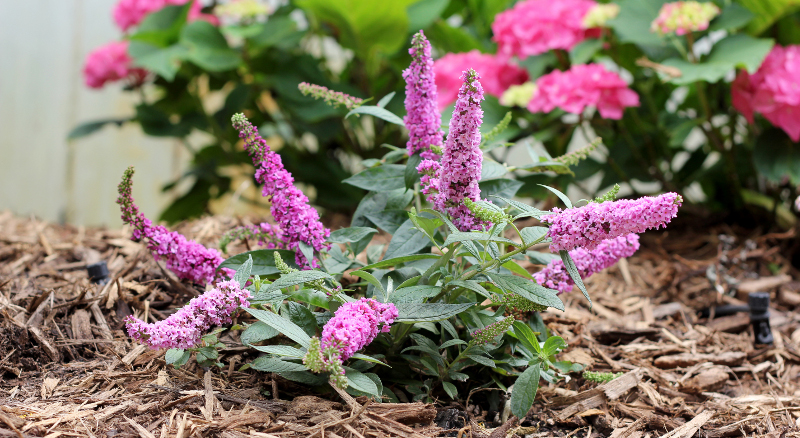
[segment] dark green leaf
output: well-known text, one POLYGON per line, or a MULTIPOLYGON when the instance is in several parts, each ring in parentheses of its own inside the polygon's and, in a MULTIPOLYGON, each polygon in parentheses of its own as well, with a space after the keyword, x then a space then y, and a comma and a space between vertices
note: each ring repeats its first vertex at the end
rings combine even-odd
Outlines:
POLYGON ((485 158, 483 161, 482 165, 480 181, 485 181, 498 179, 504 176, 508 172, 505 166, 491 159, 485 158))
POLYGON ((535 282, 527 279, 511 275, 507 275, 494 273, 485 273, 499 288, 517 294, 535 303, 558 309, 564 311, 564 304, 558 296, 557 291, 543 287, 535 282))
POLYGON ((522 182, 515 180, 501 178, 492 180, 479 182, 479 186, 482 197, 499 196, 509 198, 515 196, 518 190, 524 185, 522 182))
POLYGON ((388 259, 386 259, 360 268, 360 270, 379 269, 394 266, 399 264, 408 262, 413 261, 425 259, 438 259, 442 256, 435 254, 415 254, 388 259))
POLYGON ((783 179, 788 177, 792 184, 800 184, 800 144, 793 142, 781 129, 773 128, 765 131, 757 137, 756 145, 753 151, 753 162, 757 170, 768 179, 779 184, 783 179))
POLYGON ((186 25, 181 32, 181 42, 188 50, 186 59, 204 69, 215 72, 230 70, 239 66, 241 62, 238 52, 229 47, 226 40, 217 27, 204 20, 198 20, 186 25))
POLYGON ((750 10, 737 3, 731 3, 723 8, 719 16, 714 19, 710 24, 708 29, 709 31, 722 30, 733 30, 738 29, 748 24, 755 16, 750 10))
POLYGON ((572 208, 572 204, 568 197, 560 191, 554 188, 545 185, 539 184, 538 185, 542 187, 543 187, 557 195, 560 200, 565 204, 567 208, 572 208))
POLYGON ((314 315, 303 304, 291 301, 286 304, 286 311, 285 315, 293 322, 303 329, 309 336, 315 336, 318 328, 317 321, 314 315))
POLYGON ((255 343, 270 339, 280 334, 276 329, 258 320, 241 333, 240 338, 242 343, 246 345, 255 343))
POLYGON ((443 388, 448 395, 452 400, 457 400, 458 392, 458 391, 455 385, 449 382, 442 382, 442 384, 443 388))
POLYGON ((389 164, 367 169, 342 181, 348 184, 367 190, 379 192, 386 192, 398 189, 405 189, 405 166, 393 164, 389 164))
POLYGON ((227 268, 237 270, 251 256, 253 261, 253 266, 251 271, 251 275, 256 275, 265 276, 275 274, 281 272, 275 267, 274 254, 275 250, 279 253, 282 259, 290 268, 299 269, 295 262, 295 253, 291 251, 285 250, 265 249, 246 252, 229 258, 222 263, 218 268, 227 268))
POLYGON ((72 140, 87 136, 99 130, 108 124, 116 124, 119 128, 125 123, 131 120, 131 118, 116 118, 112 119, 107 119, 84 123, 77 126, 70 131, 67 137, 67 141, 72 140))
POLYGON ((603 44, 603 40, 599 39, 587 39, 572 48, 569 53, 571 65, 585 64, 589 62, 600 49, 601 51, 603 44))
POLYGON ((511 409, 513 414, 519 418, 525 418, 533 403, 538 389, 541 368, 538 364, 528 367, 517 379, 514 386, 511 398, 511 409))
POLYGON ((233 280, 239 283, 240 288, 244 288, 247 281, 249 280, 253 265, 252 256, 248 256, 247 260, 237 269, 234 275, 233 280))
POLYGON ((420 176, 417 169, 422 160, 421 156, 418 154, 414 154, 409 157, 406 165, 404 177, 405 187, 409 189, 413 188, 415 183, 420 180, 420 176))
POLYGON ((288 287, 313 281, 327 279, 331 279, 330 275, 324 272, 317 270, 308 270, 304 271, 297 271, 282 275, 281 277, 271 284, 264 290, 268 293, 288 287))
POLYGON ((448 304, 408 303, 398 303, 396 306, 400 316, 394 321, 407 323, 428 321, 432 322, 447 319, 458 314, 474 305, 474 303, 452 304, 448 304))
POLYGON ((275 355, 288 357, 295 358, 303 358, 307 352, 290 346, 282 345, 269 345, 267 346, 251 346, 256 350, 275 355))
POLYGON ((261 310, 259 309, 247 308, 246 311, 259 320, 270 326, 289 338, 306 348, 308 348, 311 338, 307 335, 303 329, 287 319, 283 318, 272 312, 261 310))
POLYGON ((449 0, 421 0, 412 4, 407 8, 409 20, 409 32, 413 33, 426 28, 438 19, 449 3, 449 0))
POLYGON ((348 380, 348 385, 354 389, 372 395, 380 396, 377 386, 374 381, 362 373, 354 369, 345 366, 345 374, 348 380))
POLYGON ((697 81, 703 81, 714 83, 720 80, 729 72, 738 67, 746 69, 749 73, 754 73, 762 63, 774 44, 772 39, 757 39, 744 34, 736 34, 727 37, 715 44, 707 58, 699 63, 693 63, 677 58, 672 58, 664 61, 663 64, 672 67, 678 68, 683 74, 679 77, 670 77, 669 81, 678 85, 684 85, 693 83, 697 81))
POLYGON ((527 227, 520 230, 520 233, 524 242, 524 246, 529 246, 540 241, 544 239, 550 229, 546 227, 536 226, 531 227, 527 227))
POLYGON ((376 233, 378 231, 373 228, 367 227, 352 227, 348 228, 343 228, 332 232, 327 240, 328 242, 337 243, 346 243, 357 242, 376 233))
POLYGON ((251 362, 251 367, 256 370, 266 372, 274 372, 279 373, 283 372, 306 371, 307 369, 304 365, 279 359, 273 358, 266 356, 262 356, 251 362))
POLYGON ((430 245, 430 240, 424 233, 415 228, 412 220, 407 220, 397 229, 390 242, 387 250, 384 256, 385 260, 411 255, 430 245))
POLYGON ((408 220, 408 212, 405 210, 398 210, 386 210, 379 212, 366 214, 366 218, 373 222, 378 227, 393 235, 399 227, 406 221, 408 220))
POLYGON ((560 250, 559 253, 567 271, 570 277, 582 292, 586 298, 589 302, 591 307, 592 302, 573 259, 566 250, 560 250))
POLYGON ((376 106, 363 105, 356 108, 347 113, 346 118, 354 114, 363 114, 373 116, 394 124, 404 126, 403 120, 398 116, 382 107, 376 106))
POLYGON ((392 303, 407 302, 413 302, 420 301, 425 298, 430 298, 435 296, 441 291, 441 287, 428 285, 417 285, 395 290, 395 291, 390 294, 389 299, 392 303))

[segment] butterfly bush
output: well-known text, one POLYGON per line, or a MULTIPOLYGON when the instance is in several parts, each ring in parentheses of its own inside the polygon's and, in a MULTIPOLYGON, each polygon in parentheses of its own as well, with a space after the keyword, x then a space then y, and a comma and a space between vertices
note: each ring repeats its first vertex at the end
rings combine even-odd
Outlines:
POLYGON ((667 3, 662 6, 657 17, 651 24, 651 30, 662 35, 669 34, 684 35, 696 31, 702 31, 707 29, 711 20, 719 14, 720 10, 714 3, 710 2, 684 1, 677 1, 679 2, 667 3))
POLYGON ((528 110, 532 112, 549 112, 557 108, 573 114, 581 114, 588 107, 596 107, 602 118, 618 120, 622 118, 624 108, 639 106, 639 97, 617 73, 609 71, 602 65, 598 64, 574 65, 567 71, 554 71, 539 78, 536 83, 537 89, 528 105, 528 110))
POLYGON ((269 198, 271 203, 270 211, 282 232, 285 248, 296 252, 296 263, 302 267, 317 267, 318 263, 315 259, 307 260, 300 250, 300 243, 308 245, 317 251, 327 250, 331 247, 326 241, 331 232, 320 221, 318 212, 308 204, 309 200, 294 184, 293 176, 283 166, 280 155, 270 150, 266 142, 243 114, 235 114, 232 119, 233 127, 239 131, 239 135, 244 141, 244 147, 250 155, 257 170, 255 176, 256 180, 263 185, 262 195, 269 198))
POLYGON ((363 99, 349 95, 345 93, 331 90, 326 87, 320 85, 301 82, 298 87, 302 94, 308 96, 308 95, 312 96, 316 99, 322 99, 327 103, 336 107, 340 105, 344 106, 346 109, 351 110, 359 106, 363 103, 363 99))
POLYGON ((480 148, 481 136, 480 129, 483 113, 479 103, 484 99, 483 92, 478 73, 471 69, 464 72, 461 77, 463 81, 451 120, 442 158, 437 190, 434 200, 435 209, 449 214, 453 223, 462 231, 482 229, 490 224, 475 217, 463 202, 465 198, 475 201, 480 200, 480 189, 478 185, 481 174, 483 154, 480 148))
POLYGON ((188 304, 164 320, 153 323, 147 323, 130 315, 125 320, 128 335, 135 340, 149 346, 154 349, 167 348, 178 348, 185 349, 194 347, 199 343, 204 332, 214 326, 220 326, 231 322, 233 313, 240 307, 245 308, 249 306, 250 291, 240 287, 238 282, 230 280, 218 283, 216 287, 191 300, 188 304))
POLYGON ((516 3, 513 8, 497 14, 492 25, 494 40, 498 45, 498 55, 506 58, 515 56, 521 59, 541 54, 553 49, 570 50, 588 37, 600 36, 596 30, 583 28, 584 18, 596 3, 592 0, 527 0, 516 3))
POLYGON ((218 25, 218 21, 215 16, 201 13, 202 5, 201 0, 120 0, 114 8, 112 13, 115 23, 119 26, 121 30, 125 31, 141 23, 148 14, 162 9, 167 6, 174 5, 184 5, 189 1, 193 2, 188 13, 187 21, 204 20, 210 22, 211 24, 218 25))
POLYGON ((245 239, 251 239, 255 241, 260 245, 268 249, 284 249, 284 244, 282 231, 276 226, 265 222, 255 225, 247 225, 235 228, 225 233, 220 239, 220 248, 224 251, 228 244, 233 241, 245 239))
POLYGON ((758 70, 751 76, 745 69, 740 72, 732 84, 732 102, 734 107, 745 116, 750 123, 754 123, 754 113, 759 112, 774 125, 782 129, 796 142, 800 141, 800 45, 784 46, 774 46, 758 70))
POLYGON ((483 54, 476 50, 464 53, 449 53, 434 62, 435 81, 438 92, 438 106, 440 110, 445 108, 457 99, 462 82, 460 78, 462 72, 468 69, 473 69, 481 76, 481 84, 485 92, 499 98, 509 87, 524 83, 528 80, 529 76, 526 70, 510 62, 505 58, 490 54, 483 54))
POLYGON ((644 197, 634 200, 623 200, 599 203, 593 202, 581 207, 562 210, 556 207, 552 211, 556 214, 543 216, 539 219, 549 227, 549 235, 552 239, 550 246, 552 252, 564 250, 569 251, 580 247, 586 250, 592 250, 598 247, 603 241, 664 226, 674 218, 683 201, 682 197, 676 193, 668 193, 653 197, 644 197))
POLYGON ((409 131, 409 139, 407 143, 407 149, 409 156, 419 152, 423 159, 438 159, 439 155, 430 149, 442 148, 441 115, 437 109, 437 85, 435 81, 434 64, 431 55, 431 46, 423 32, 419 31, 412 39, 412 46, 409 50, 412 60, 410 66, 403 71, 402 75, 406 83, 406 95, 404 103, 407 114, 403 120, 406 127, 409 131))
MULTIPOLYGON (((580 276, 584 279, 613 265, 621 259, 632 256, 640 247, 638 235, 632 233, 627 235, 605 240, 599 243, 596 248, 589 250, 580 247, 568 252, 574 261, 580 276)), ((557 259, 552 261, 543 269, 533 275, 539 285, 558 290, 559 294, 570 291, 574 284, 562 260, 557 259)))
POLYGON ((181 233, 168 231, 165 226, 153 226, 151 221, 144 216, 136 205, 132 196, 132 177, 135 170, 131 167, 125 171, 122 181, 119 186, 119 195, 117 202, 121 208, 123 222, 133 227, 131 240, 136 241, 145 240, 147 247, 156 259, 164 261, 167 269, 175 273, 177 277, 200 284, 212 283, 218 276, 233 276, 233 271, 226 268, 216 270, 224 260, 218 250, 206 247, 199 243, 186 239, 181 233))
POLYGON ((109 43, 94 50, 87 56, 83 70, 84 81, 87 86, 93 88, 102 88, 106 83, 118 81, 124 79, 129 79, 134 83, 142 83, 147 75, 147 70, 132 67, 132 58, 127 54, 128 41, 118 41, 109 43))

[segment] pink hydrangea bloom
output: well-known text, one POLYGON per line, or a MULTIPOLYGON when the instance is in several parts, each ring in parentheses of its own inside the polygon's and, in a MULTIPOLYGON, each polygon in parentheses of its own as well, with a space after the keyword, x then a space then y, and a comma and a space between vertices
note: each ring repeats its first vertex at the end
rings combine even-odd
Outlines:
POLYGON ((83 70, 84 79, 87 86, 93 88, 100 88, 109 82, 114 82, 122 79, 129 78, 135 83, 142 83, 147 74, 145 70, 131 67, 132 60, 127 52, 128 44, 127 40, 118 42, 112 42, 96 49, 87 56, 83 70))
POLYGON ((464 204, 463 199, 468 198, 474 201, 480 200, 480 189, 478 185, 481 174, 483 153, 480 148, 481 136, 480 130, 483 114, 480 103, 484 99, 483 92, 478 73, 471 69, 462 73, 462 84, 450 123, 441 163, 441 170, 438 182, 438 193, 433 200, 437 210, 448 213, 454 224, 462 231, 482 229, 490 224, 476 218, 464 204))
POLYGON ((241 289, 237 281, 225 281, 219 283, 216 287, 191 300, 188 304, 164 320, 153 323, 146 323, 129 315, 125 320, 127 331, 130 337, 139 342, 147 345, 154 349, 167 348, 192 348, 199 343, 204 332, 214 326, 220 326, 231 322, 233 313, 240 307, 244 308, 249 307, 250 292, 246 289, 241 289))
POLYGON ((435 81, 438 93, 438 107, 442 110, 457 99, 459 90, 462 84, 461 77, 462 72, 469 69, 473 69, 480 75, 484 92, 499 98, 510 86, 522 84, 527 81, 529 77, 527 71, 503 58, 496 55, 482 54, 476 50, 465 53, 453 53, 447 54, 434 62, 435 81))
POLYGON ((596 107, 602 117, 609 119, 622 119, 624 108, 639 106, 639 97, 635 92, 629 89, 627 84, 617 73, 609 71, 603 66, 599 64, 574 65, 569 71, 554 71, 541 77, 536 81, 537 89, 527 108, 532 112, 549 112, 556 108, 575 114, 581 114, 586 107, 596 107))
POLYGON ((216 25, 220 24, 215 16, 207 14, 203 14, 201 11, 203 5, 200 0, 119 0, 112 13, 114 20, 119 27, 124 31, 141 23, 146 16, 151 13, 160 10, 166 6, 173 5, 183 5, 190 1, 194 1, 187 15, 187 21, 204 20, 216 25))
POLYGON ((800 141, 800 45, 784 46, 774 46, 758 70, 751 76, 745 69, 739 73, 732 85, 732 105, 745 116, 750 123, 754 123, 754 112, 759 112, 774 125, 783 129, 795 143, 800 141))
POLYGON ((256 180, 263 185, 262 195, 271 199, 270 211, 282 232, 286 248, 296 252, 296 263, 302 267, 317 267, 318 263, 315 259, 309 260, 299 251, 301 242, 313 247, 317 251, 327 250, 331 246, 325 243, 331 232, 320 221, 318 212, 308 204, 309 200, 294 184, 293 176, 283 167, 280 155, 271 150, 256 128, 241 114, 235 114, 232 119, 233 125, 245 143, 245 148, 251 156, 256 167, 256 180))
POLYGON ((147 247, 157 260, 164 260, 167 269, 175 273, 179 278, 202 284, 213 282, 219 275, 232 276, 233 270, 224 268, 217 271, 218 267, 224 260, 219 251, 215 249, 206 247, 199 243, 187 239, 178 232, 169 232, 164 226, 153 226, 151 221, 141 214, 131 195, 133 167, 127 169, 119 186, 119 196, 116 202, 121 206, 123 222, 133 227, 132 240, 137 241, 145 239, 147 247))
POLYGON ((320 342, 322 351, 331 346, 336 348, 341 354, 340 358, 342 362, 351 357, 357 352, 372 342, 379 332, 388 332, 391 325, 398 316, 398 311, 393 303, 381 303, 373 299, 362 298, 357 301, 344 303, 336 311, 334 317, 325 324, 320 342))
POLYGON ((592 0, 525 0, 516 3, 513 8, 497 14, 492 25, 494 40, 498 45, 498 54, 506 58, 516 56, 521 59, 547 52, 553 49, 569 50, 588 37, 599 36, 598 30, 584 28, 583 24, 585 15, 597 3, 592 0))
MULTIPOLYGON (((613 265, 622 258, 631 257, 639 248, 639 236, 634 233, 605 240, 598 244, 594 250, 587 250, 579 247, 568 252, 574 261, 581 277, 586 278, 613 265)), ((562 293, 570 291, 574 284, 566 269, 562 260, 557 259, 552 261, 544 268, 533 275, 537 283, 548 288, 555 289, 562 293)))
POLYGON ((412 56, 412 64, 402 73, 406 83, 405 108, 407 112, 403 122, 409 131, 409 139, 407 143, 407 149, 409 156, 419 152, 423 159, 439 159, 438 155, 431 150, 431 146, 441 148, 443 141, 443 133, 441 129, 441 115, 437 107, 437 87, 435 82, 434 65, 431 55, 431 45, 425 37, 423 31, 419 31, 412 39, 412 46, 408 53, 412 56))
POLYGON ((678 2, 667 3, 662 6, 657 17, 651 24, 651 30, 662 35, 672 33, 679 35, 685 35, 691 32, 698 31, 702 31, 707 29, 711 20, 720 12, 719 8, 713 3, 709 2, 685 1, 676 1, 678 2))
POLYGON ((603 241, 634 233, 640 233, 653 228, 657 229, 664 226, 674 218, 683 201, 682 197, 676 193, 672 192, 653 197, 644 197, 634 200, 623 200, 598 203, 592 202, 585 206, 563 210, 555 207, 552 211, 557 214, 542 216, 539 220, 549 226, 549 234, 552 239, 550 246, 552 252, 564 250, 569 251, 579 247, 589 250, 597 248, 603 241))

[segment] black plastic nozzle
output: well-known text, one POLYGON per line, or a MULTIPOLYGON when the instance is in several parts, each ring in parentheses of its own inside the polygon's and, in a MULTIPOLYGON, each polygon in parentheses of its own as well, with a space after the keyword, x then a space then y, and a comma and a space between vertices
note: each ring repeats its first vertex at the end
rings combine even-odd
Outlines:
POLYGON ((750 309, 750 319, 754 335, 754 342, 756 345, 763 344, 772 344, 774 341, 769 320, 769 312, 770 296, 768 292, 755 292, 749 294, 748 300, 750 309))
POLYGON ((107 265, 105 261, 101 261, 87 266, 87 271, 89 278, 91 282, 96 284, 103 285, 109 282, 109 271, 107 265))

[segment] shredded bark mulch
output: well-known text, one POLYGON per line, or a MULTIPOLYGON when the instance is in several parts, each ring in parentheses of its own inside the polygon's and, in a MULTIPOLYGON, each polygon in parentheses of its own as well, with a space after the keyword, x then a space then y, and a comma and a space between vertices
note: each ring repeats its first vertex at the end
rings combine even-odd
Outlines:
MULTIPOLYGON (((55 225, 0 212, 0 437, 60 436, 113 437, 221 436, 226 437, 483 437, 669 437, 800 436, 800 319, 795 311, 800 305, 799 274, 784 254, 797 240, 793 231, 762 235, 723 226, 646 234, 638 254, 586 281, 594 302, 592 308, 578 291, 564 296, 567 312, 550 311, 541 315, 549 330, 567 340, 570 348, 558 358, 587 365, 588 370, 619 372, 621 376, 602 385, 587 381, 578 373, 553 385, 542 384, 533 408, 522 422, 510 415, 504 391, 477 389, 459 402, 381 404, 333 390, 321 394, 273 374, 237 370, 258 355, 241 344, 235 334, 225 334, 220 359, 225 368, 203 369, 193 361, 178 370, 165 364, 162 351, 152 351, 131 341, 123 332, 122 319, 133 313, 159 320, 203 290, 181 282, 158 265, 141 245, 130 241, 128 231, 55 225), (748 312, 721 315, 698 313, 709 307, 746 304, 749 292, 769 292, 772 344, 756 345, 748 312), (85 266, 103 260, 108 264, 111 281, 104 285, 90 283, 85 266)), ((214 217, 183 224, 178 231, 213 247, 218 236, 241 220, 214 217)), ((248 249, 231 245, 232 254, 248 249)))

